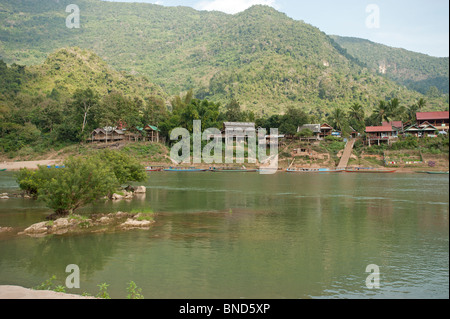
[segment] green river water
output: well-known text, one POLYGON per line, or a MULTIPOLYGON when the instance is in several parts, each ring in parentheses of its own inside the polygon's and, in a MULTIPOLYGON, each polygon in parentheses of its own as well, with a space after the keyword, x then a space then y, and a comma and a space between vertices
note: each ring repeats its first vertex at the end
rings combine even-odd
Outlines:
MULTIPOLYGON (((449 175, 405 174, 292 174, 260 175, 256 173, 172 173, 156 172, 149 174, 146 197, 129 201, 98 203, 81 210, 83 214, 122 211, 151 207, 156 213, 156 223, 148 230, 77 235, 53 235, 42 239, 15 235, 19 231, 44 219, 50 212, 41 202, 17 198, 0 201, 0 226, 14 227, 14 232, 0 233, 0 285, 15 285, 34 287, 56 274, 58 284, 64 285, 67 265, 78 264, 81 274, 81 288, 66 292, 98 294, 98 284, 109 283, 108 291, 112 298, 126 298, 127 282, 134 281, 147 299, 247 298, 251 299, 310 298, 449 298, 449 175), (366 285, 366 267, 372 264, 378 265, 380 270, 380 289, 368 289, 366 285)), ((19 192, 11 172, 2 172, 0 176, 0 192, 19 192)))

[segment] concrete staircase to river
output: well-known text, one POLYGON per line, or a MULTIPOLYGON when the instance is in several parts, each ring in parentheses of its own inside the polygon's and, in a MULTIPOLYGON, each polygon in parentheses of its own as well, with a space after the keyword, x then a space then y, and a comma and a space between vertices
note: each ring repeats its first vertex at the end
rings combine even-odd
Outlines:
POLYGON ((339 163, 338 168, 343 169, 345 169, 347 166, 353 149, 356 139, 349 139, 345 147, 344 151, 339 163))

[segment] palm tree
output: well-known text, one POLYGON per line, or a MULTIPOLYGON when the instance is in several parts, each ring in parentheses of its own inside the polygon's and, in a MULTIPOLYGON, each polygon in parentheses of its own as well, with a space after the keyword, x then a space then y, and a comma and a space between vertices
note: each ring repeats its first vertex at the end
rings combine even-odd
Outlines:
POLYGON ((422 98, 420 98, 417 103, 416 106, 417 106, 417 110, 419 110, 419 111, 423 109, 426 105, 426 101, 422 98))
POLYGON ((387 104, 388 106, 388 110, 389 116, 391 119, 396 116, 397 116, 401 109, 400 108, 400 104, 398 99, 396 98, 389 100, 387 104))
POLYGON ((354 104, 350 106, 349 115, 348 113, 350 123, 353 127, 355 129, 359 131, 364 129, 365 125, 364 124, 365 119, 365 115, 363 107, 358 103, 354 103, 354 104))
POLYGON ((380 100, 378 105, 374 112, 375 115, 374 118, 378 124, 382 124, 383 121, 389 122, 394 119, 400 117, 402 113, 406 112, 405 111, 404 107, 401 107, 398 99, 394 98, 387 102, 385 101, 380 100))
POLYGON ((382 124, 383 121, 389 121, 390 119, 390 106, 384 101, 379 101, 377 108, 374 111, 375 116, 374 118, 378 124, 382 124))
POLYGON ((351 107, 350 105, 349 117, 356 119, 359 122, 363 122, 364 120, 365 115, 364 114, 364 110, 362 106, 358 103, 354 103, 351 107))
POLYGON ((331 122, 336 129, 342 131, 345 126, 346 120, 346 115, 344 111, 340 108, 338 107, 334 109, 331 114, 330 117, 331 122))
POLYGON ((422 110, 426 105, 426 101, 422 98, 420 98, 417 103, 414 104, 409 107, 406 112, 407 113, 407 117, 411 122, 412 123, 416 122, 416 113, 422 110))

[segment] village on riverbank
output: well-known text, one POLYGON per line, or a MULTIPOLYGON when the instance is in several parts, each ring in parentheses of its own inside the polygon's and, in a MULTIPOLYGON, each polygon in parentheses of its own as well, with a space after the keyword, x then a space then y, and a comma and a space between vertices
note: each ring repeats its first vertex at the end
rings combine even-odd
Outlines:
MULTIPOLYGON (((341 170, 362 168, 387 169, 398 172, 448 171, 449 163, 448 145, 449 111, 443 112, 417 112, 417 123, 397 121, 383 122, 381 126, 367 126, 362 134, 351 128, 350 132, 343 132, 326 123, 318 124, 307 124, 297 127, 297 134, 265 135, 264 139, 259 139, 258 144, 265 143, 268 150, 273 142, 278 144, 277 169, 281 171, 290 171, 315 172, 321 169, 341 170)), ((122 150, 135 157, 151 171, 172 171, 193 168, 199 170, 224 169, 231 171, 246 169, 254 170, 260 168, 262 163, 240 162, 246 165, 232 164, 183 164, 175 162, 170 158, 169 144, 160 136, 160 131, 156 126, 148 125, 130 132, 123 128, 98 128, 92 132, 89 139, 84 143, 55 152, 42 155, 42 159, 36 160, 13 160, 3 159, 0 163, 0 171, 14 171, 22 168, 37 169, 39 165, 59 168, 68 156, 108 149, 122 150)), ((257 132, 256 124, 249 122, 225 122, 221 131, 223 142, 227 133, 243 141, 246 154, 248 150, 245 138, 252 132, 257 132)))

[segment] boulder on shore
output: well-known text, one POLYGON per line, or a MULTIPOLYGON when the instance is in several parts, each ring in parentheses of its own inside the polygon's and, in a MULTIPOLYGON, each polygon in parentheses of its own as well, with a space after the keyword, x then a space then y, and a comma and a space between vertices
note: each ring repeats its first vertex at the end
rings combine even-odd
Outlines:
POLYGON ((113 200, 120 200, 124 198, 124 196, 114 193, 111 198, 113 200))
POLYGON ((48 232, 49 226, 48 227, 48 222, 41 222, 32 225, 24 230, 23 232, 19 233, 20 236, 20 234, 33 235, 44 235, 48 232))
POLYGON ((12 231, 12 227, 1 227, 0 225, 0 233, 4 232, 8 232, 12 231))
POLYGON ((153 222, 151 221, 146 220, 140 221, 133 219, 130 218, 125 222, 120 225, 121 228, 129 229, 132 228, 146 228, 150 227, 153 222))
POLYGON ((145 194, 146 192, 146 187, 144 186, 141 186, 137 187, 134 191, 135 194, 145 194))

